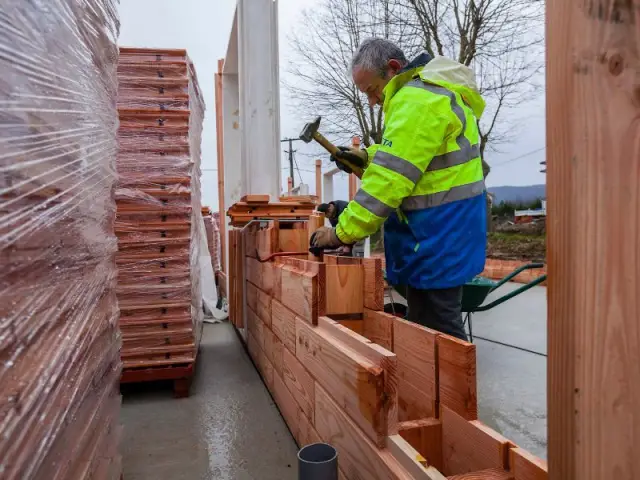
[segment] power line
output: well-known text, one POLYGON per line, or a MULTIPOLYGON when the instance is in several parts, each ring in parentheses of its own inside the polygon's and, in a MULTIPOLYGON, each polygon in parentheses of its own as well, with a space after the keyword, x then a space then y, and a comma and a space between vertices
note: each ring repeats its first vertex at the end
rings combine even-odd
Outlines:
POLYGON ((513 162, 517 161, 539 152, 543 150, 547 147, 541 147, 541 148, 531 151, 519 156, 499 163, 492 165, 490 165, 492 169, 496 167, 504 165, 513 162))
POLYGON ((289 159, 290 177, 292 181, 292 188, 294 185, 294 154, 297 150, 293 150, 293 141, 301 141, 301 139, 284 138, 279 142, 287 142, 289 146, 289 150, 284 152, 287 153, 289 159))
MULTIPOLYGON (((303 171, 301 172, 315 173, 315 171, 311 170, 298 168, 297 163, 296 161, 296 169, 298 172, 303 171)), ((289 168, 287 167, 282 167, 282 170, 286 170, 289 168)))
POLYGON ((293 160, 299 176, 301 185, 303 183, 304 183, 301 175, 299 166, 298 165, 297 160, 295 157, 295 152, 294 150, 293 160))

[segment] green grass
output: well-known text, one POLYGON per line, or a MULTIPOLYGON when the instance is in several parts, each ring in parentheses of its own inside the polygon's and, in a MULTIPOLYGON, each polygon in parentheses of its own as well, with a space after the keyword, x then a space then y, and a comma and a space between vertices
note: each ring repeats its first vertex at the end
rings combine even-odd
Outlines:
POLYGON ((487 234, 490 241, 504 242, 533 243, 545 243, 545 235, 531 235, 511 233, 492 232, 487 234))

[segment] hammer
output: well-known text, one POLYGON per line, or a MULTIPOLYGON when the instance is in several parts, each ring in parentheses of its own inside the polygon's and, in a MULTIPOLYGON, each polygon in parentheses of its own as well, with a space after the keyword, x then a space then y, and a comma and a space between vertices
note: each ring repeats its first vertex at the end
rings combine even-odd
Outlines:
MULTIPOLYGON (((306 143, 310 143, 313 139, 317 142, 332 155, 337 158, 335 155, 341 151, 323 136, 318 130, 320 124, 321 118, 319 115, 314 121, 306 124, 301 133, 299 138, 306 143)), ((355 166, 350 162, 341 158, 340 157, 340 162, 347 166, 354 172, 363 170, 361 166, 355 166)))

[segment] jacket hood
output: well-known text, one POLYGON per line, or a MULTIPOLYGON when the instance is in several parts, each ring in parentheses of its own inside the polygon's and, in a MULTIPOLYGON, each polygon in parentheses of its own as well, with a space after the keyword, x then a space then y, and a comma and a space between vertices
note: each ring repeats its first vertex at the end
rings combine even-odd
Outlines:
POLYGON ((475 79, 474 72, 469 68, 453 60, 438 55, 425 65, 419 72, 419 76, 426 82, 442 86, 459 94, 465 102, 473 111, 476 118, 480 119, 485 107, 485 103, 480 94, 475 79))
POLYGON ((485 103, 478 90, 474 73, 471 69, 455 61, 442 56, 431 57, 428 53, 424 52, 413 60, 393 77, 384 89, 385 105, 386 111, 387 102, 398 90, 413 78, 419 76, 426 82, 442 86, 460 95, 468 106, 472 109, 476 118, 480 119, 485 107, 485 103))

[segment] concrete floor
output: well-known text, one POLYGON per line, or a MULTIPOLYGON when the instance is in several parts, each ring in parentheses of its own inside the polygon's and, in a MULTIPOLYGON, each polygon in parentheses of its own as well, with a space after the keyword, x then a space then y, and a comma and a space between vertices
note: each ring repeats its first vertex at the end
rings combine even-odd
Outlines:
POLYGON ((297 478, 296 445, 264 385, 229 323, 215 325, 205 324, 196 374, 189 399, 173 399, 171 384, 142 384, 129 386, 123 392, 122 422, 124 426, 122 445, 125 480, 293 480, 297 478))
MULTIPOLYGON (((515 443, 542 458, 547 458, 547 412, 546 357, 485 341, 476 337, 474 342, 477 346, 477 365, 479 416, 482 421, 501 433, 515 443)), ((474 335, 546 354, 547 350, 546 309, 546 287, 536 287, 488 311, 475 314, 473 318, 473 329, 474 335)), ((506 284, 489 296, 489 301, 521 286, 517 284, 506 284)))

